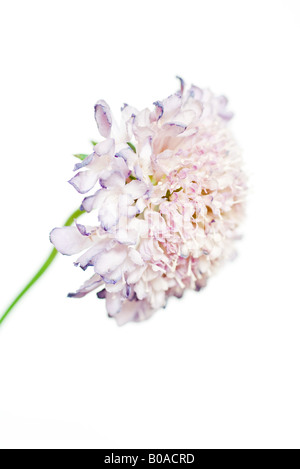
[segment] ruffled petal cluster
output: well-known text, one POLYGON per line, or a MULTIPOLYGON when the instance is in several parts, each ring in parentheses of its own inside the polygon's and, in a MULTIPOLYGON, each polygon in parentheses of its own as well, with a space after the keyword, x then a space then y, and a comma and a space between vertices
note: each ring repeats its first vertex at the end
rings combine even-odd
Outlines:
POLYGON ((211 91, 192 86, 187 90, 181 80, 181 90, 162 101, 155 102, 153 108, 140 111, 125 104, 121 111, 121 123, 117 125, 107 103, 102 99, 95 104, 95 117, 102 141, 94 146, 93 152, 74 168, 75 176, 69 181, 80 194, 84 194, 82 209, 87 212, 88 225, 77 224, 72 227, 55 228, 51 233, 51 241, 61 254, 78 256, 75 264, 83 269, 93 270, 93 274, 76 293, 70 293, 70 297, 80 298, 95 290, 99 299, 105 299, 108 315, 115 318, 120 325, 130 321, 140 321, 149 317, 158 309, 165 306, 170 295, 181 298, 186 289, 199 290, 206 285, 208 279, 223 262, 234 255, 234 241, 237 237, 237 230, 243 216, 246 191, 246 181, 242 166, 240 151, 228 127, 228 123, 233 115, 227 108, 227 98, 215 96, 211 91))

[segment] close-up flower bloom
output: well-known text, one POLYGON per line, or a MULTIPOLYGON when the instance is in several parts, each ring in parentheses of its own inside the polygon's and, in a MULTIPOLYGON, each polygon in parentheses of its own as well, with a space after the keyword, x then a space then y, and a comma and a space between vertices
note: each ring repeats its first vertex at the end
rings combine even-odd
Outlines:
POLYGON ((95 290, 99 299, 105 299, 108 315, 115 318, 119 325, 132 321, 139 321, 149 318, 157 310, 166 306, 168 299, 173 296, 181 298, 186 290, 199 290, 205 286, 209 277, 227 260, 235 257, 235 240, 239 237, 238 228, 243 217, 247 186, 239 148, 229 129, 229 122, 234 115, 227 108, 227 99, 223 96, 216 96, 209 90, 192 86, 187 89, 182 79, 180 90, 163 100, 155 102, 153 108, 140 111, 126 104, 122 107, 120 124, 116 122, 107 103, 103 99, 97 102, 94 109, 96 121, 102 140, 94 146, 92 154, 80 156, 82 161, 75 165, 75 174, 69 182, 79 193, 84 195, 81 208, 85 215, 85 225, 75 220, 75 225, 52 229, 50 240, 57 250, 64 255, 77 255, 75 265, 94 272, 75 293, 70 293, 69 297, 80 298, 95 290))

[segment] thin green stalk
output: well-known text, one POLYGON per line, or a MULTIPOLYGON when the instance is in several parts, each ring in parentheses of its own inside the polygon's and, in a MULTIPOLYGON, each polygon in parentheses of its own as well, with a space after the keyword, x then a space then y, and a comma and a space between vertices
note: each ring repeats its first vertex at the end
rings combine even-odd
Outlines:
MULTIPOLYGON (((45 272, 52 263, 59 252, 54 248, 49 256, 38 272, 36 274, 25 287, 18 295, 10 305, 4 313, 0 320, 0 326, 2 323, 14 307, 25 294, 36 282, 45 272)), ((71 226, 75 219, 79 218, 85 212, 77 209, 67 220, 63 226, 71 226)))

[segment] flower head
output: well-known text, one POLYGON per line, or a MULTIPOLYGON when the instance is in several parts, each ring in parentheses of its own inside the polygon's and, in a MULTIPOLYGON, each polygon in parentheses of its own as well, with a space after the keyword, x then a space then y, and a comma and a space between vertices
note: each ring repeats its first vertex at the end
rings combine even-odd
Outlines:
POLYGON ((147 109, 139 111, 125 103, 119 127, 115 122, 108 104, 101 99, 95 106, 95 117, 102 141, 94 146, 94 152, 75 166, 76 175, 69 181, 79 193, 86 194, 82 202, 82 210, 88 212, 89 225, 77 224, 73 227, 55 228, 51 233, 51 241, 62 254, 71 255, 81 253, 75 263, 84 270, 91 268, 94 272, 79 290, 68 296, 80 298, 95 290, 99 299, 105 299, 108 315, 116 318, 118 324, 146 319, 160 308, 165 306, 170 296, 182 297, 186 289, 199 290, 206 285, 207 280, 223 262, 234 254, 234 241, 237 236, 237 229, 243 216, 246 185, 239 149, 228 128, 232 113, 227 110, 227 98, 217 97, 209 91, 193 86, 186 90, 181 80, 181 90, 162 101, 155 101, 153 110, 147 109))

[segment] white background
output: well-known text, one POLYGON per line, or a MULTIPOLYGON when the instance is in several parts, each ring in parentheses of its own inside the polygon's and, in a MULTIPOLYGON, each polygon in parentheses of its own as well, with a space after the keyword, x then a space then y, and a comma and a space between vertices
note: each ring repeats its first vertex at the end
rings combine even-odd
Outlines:
POLYGON ((228 96, 235 115, 233 129, 242 148, 251 183, 247 223, 244 227, 245 238, 239 245, 239 258, 220 272, 200 294, 189 292, 183 300, 171 300, 166 310, 158 312, 150 321, 118 328, 114 321, 107 319, 103 304, 92 295, 81 300, 68 300, 65 295, 81 284, 86 274, 74 267, 70 258, 60 257, 52 268, 14 311, 0 329, 0 448, 273 448, 300 447, 300 381, 299 252, 300 92, 299 51, 300 37, 299 2, 289 0, 229 1, 178 0, 148 1, 20 1, 1 1, 0 13, 1 69, 0 79, 1 231, 1 282, 0 313, 36 270, 50 249, 48 234, 52 227, 61 225, 69 213, 79 205, 80 197, 66 181, 71 177, 74 160, 72 152, 89 152, 89 139, 98 137, 93 117, 93 104, 104 97, 116 113, 124 101, 141 109, 177 90, 175 75, 180 74, 187 81, 228 96))

